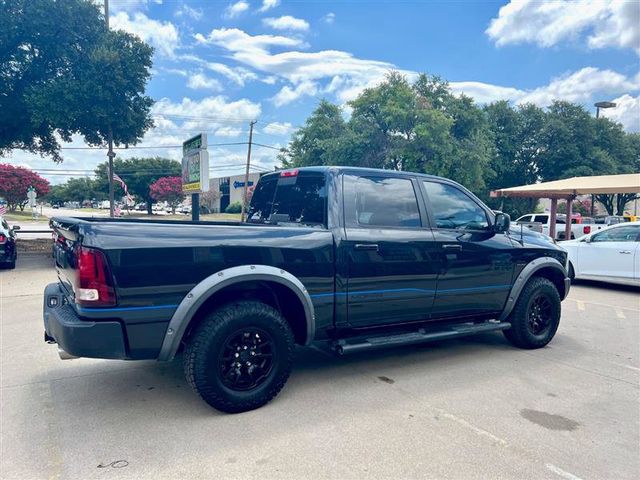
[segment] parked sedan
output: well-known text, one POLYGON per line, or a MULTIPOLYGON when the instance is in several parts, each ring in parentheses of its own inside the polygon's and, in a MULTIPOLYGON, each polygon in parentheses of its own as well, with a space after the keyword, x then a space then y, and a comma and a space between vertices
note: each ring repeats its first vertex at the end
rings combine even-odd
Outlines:
POLYGON ((588 279, 628 285, 640 286, 640 222, 633 222, 613 225, 576 240, 563 242, 561 246, 568 252, 569 270, 569 276, 573 279, 588 279))
POLYGON ((15 266, 17 256, 15 231, 20 230, 19 226, 10 227, 4 218, 0 218, 0 266, 7 267, 11 269, 16 267, 15 266))

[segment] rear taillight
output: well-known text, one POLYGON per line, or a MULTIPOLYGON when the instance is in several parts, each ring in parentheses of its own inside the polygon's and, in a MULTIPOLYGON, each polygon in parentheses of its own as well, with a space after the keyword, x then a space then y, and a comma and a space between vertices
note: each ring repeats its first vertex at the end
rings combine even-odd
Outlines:
POLYGON ((0 243, 5 243, 7 239, 7 238, 4 234, 0 234, 0 243))
POLYGON ((583 233, 585 234, 589 234, 591 231, 591 227, 589 226, 584 226, 583 229, 583 233))
POLYGON ((116 298, 110 270, 104 253, 99 250, 85 247, 79 247, 76 251, 77 264, 75 293, 77 304, 96 306, 112 306, 116 305, 116 298))
POLYGON ((292 170, 284 170, 280 172, 280 177, 296 177, 298 174, 298 169, 294 169, 292 170))

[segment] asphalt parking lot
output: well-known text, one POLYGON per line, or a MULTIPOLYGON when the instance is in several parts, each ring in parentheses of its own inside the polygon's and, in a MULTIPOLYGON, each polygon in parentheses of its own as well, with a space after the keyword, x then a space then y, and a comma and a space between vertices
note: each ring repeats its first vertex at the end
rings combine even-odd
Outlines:
POLYGON ((42 342, 42 289, 56 277, 46 255, 23 255, 15 271, 0 270, 1 412, 1 477, 6 479, 237 478, 489 478, 610 479, 639 478, 640 469, 640 297, 638 290, 590 283, 575 285, 563 307, 562 323, 554 342, 538 351, 516 350, 497 334, 341 358, 328 357, 315 350, 300 350, 294 372, 283 392, 265 408, 238 415, 225 415, 212 410, 191 391, 183 378, 180 360, 165 364, 153 361, 135 362, 81 359, 60 361, 55 346, 42 342))

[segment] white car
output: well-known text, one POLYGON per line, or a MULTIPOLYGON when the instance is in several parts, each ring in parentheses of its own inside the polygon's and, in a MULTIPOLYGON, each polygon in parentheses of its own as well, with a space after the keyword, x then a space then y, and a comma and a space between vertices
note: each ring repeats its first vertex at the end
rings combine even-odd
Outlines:
POLYGON ((640 222, 629 222, 610 226, 576 240, 562 242, 561 247, 568 252, 568 269, 570 278, 596 280, 628 285, 640 286, 640 222))

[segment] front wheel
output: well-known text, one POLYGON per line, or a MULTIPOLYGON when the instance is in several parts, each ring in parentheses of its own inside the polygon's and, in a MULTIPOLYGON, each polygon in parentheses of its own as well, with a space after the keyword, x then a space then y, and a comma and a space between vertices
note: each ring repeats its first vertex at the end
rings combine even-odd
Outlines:
POLYGON ((259 302, 245 301, 224 306, 210 313, 196 329, 187 344, 184 356, 184 367, 186 379, 192 387, 208 404, 221 411, 229 413, 238 413, 258 408, 264 405, 277 395, 287 381, 292 367, 294 347, 294 338, 288 323, 274 308, 259 302))
POLYGON ((534 277, 528 281, 523 289, 513 310, 510 315, 509 320, 512 326, 503 332, 505 336, 514 346, 527 349, 534 349, 544 347, 552 340, 558 328, 561 314, 561 303, 560 296, 555 286, 550 280, 540 277, 534 277))

